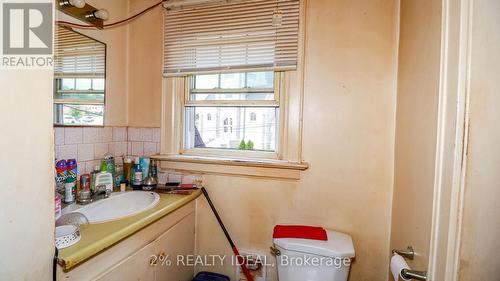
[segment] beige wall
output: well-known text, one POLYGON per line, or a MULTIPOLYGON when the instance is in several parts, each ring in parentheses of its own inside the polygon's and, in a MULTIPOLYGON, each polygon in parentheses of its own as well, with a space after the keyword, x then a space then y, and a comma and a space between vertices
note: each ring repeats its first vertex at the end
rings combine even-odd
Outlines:
POLYGON ((459 281, 476 280, 493 281, 499 279, 500 273, 499 261, 500 257, 500 206, 499 202, 500 194, 500 158, 498 152, 498 147, 500 143, 500 129, 499 125, 500 115, 500 90, 498 66, 500 62, 500 55, 499 51, 500 43, 500 2, 495 0, 481 0, 474 1, 472 22, 472 44, 470 82, 470 132, 465 193, 465 201, 460 260, 460 270, 459 281))
MULTIPOLYGON (((129 41, 129 66, 128 81, 129 93, 128 116, 128 125, 135 127, 160 127, 162 82, 162 68, 163 64, 162 60, 163 20, 162 8, 155 8, 146 15, 132 22, 129 27, 130 36, 129 41)), ((155 0, 130 0, 130 14, 134 14, 159 1, 155 0)))
MULTIPOLYGON (((349 233, 353 236, 356 249, 356 261, 352 268, 351 280, 386 280, 388 264, 387 260, 392 180, 395 94, 395 8, 393 0, 373 1, 347 1, 315 0, 310 2, 307 25, 307 48, 304 125, 304 158, 312 165, 299 181, 283 181, 220 176, 206 176, 205 181, 209 191, 235 241, 240 248, 255 249, 268 253, 273 225, 279 223, 298 223, 318 225, 349 233)), ((129 126, 156 126, 160 123, 161 71, 161 13, 156 11, 130 25, 129 87, 129 126)), ((197 246, 200 254, 231 254, 224 237, 205 202, 201 199, 198 220, 197 246)), ((131 12, 138 6, 146 6, 144 1, 131 1, 131 12)), ((226 273, 232 275, 234 269, 226 267, 226 273)), ((271 280, 276 280, 275 273, 271 268, 271 280)))
POLYGON ((54 234, 53 230, 54 220, 53 157, 52 100, 53 70, 0 70, 0 85, 1 89, 0 118, 2 125, 0 143, 0 207, 0 280, 50 280, 52 272, 52 259, 54 252, 54 234))
MULTIPOLYGON (((283 181, 222 176, 206 176, 205 181, 210 193, 234 239, 241 248, 256 249, 267 253, 271 240, 272 227, 278 223, 298 223, 320 225, 353 235, 356 251, 356 261, 352 267, 351 280, 385 280, 387 276, 388 260, 387 261, 392 181, 395 102, 395 6, 392 0, 368 1, 313 0, 309 3, 307 26, 307 46, 303 153, 310 166, 299 181, 283 181)), ((127 66, 128 104, 128 126, 160 126, 162 26, 161 11, 157 9, 129 25, 127 66)), ((197 243, 200 254, 230 253, 230 249, 205 202, 201 200, 198 221, 198 234, 197 243)), ((150 1, 130 0, 130 14, 149 5, 150 1)), ((232 275, 234 269, 226 267, 226 273, 232 275)), ((271 280, 276 280, 275 271, 271 270, 271 280)))
POLYGON ((432 220, 432 205, 433 201, 437 130, 441 38, 441 1, 426 0, 424 1, 401 1, 400 14, 400 25, 397 104, 396 111, 395 162, 391 241, 391 248, 404 249, 411 244, 417 253, 417 258, 410 263, 417 270, 427 270, 432 220))
MULTIPOLYGON (((126 25, 104 30, 93 30, 75 29, 75 30, 105 43, 106 43, 106 91, 105 126, 124 126, 128 125, 127 116, 127 83, 128 79, 127 66, 128 59, 127 54, 127 46, 128 38, 127 33, 128 27, 126 25)), ((121 0, 91 0, 86 2, 98 8, 106 8, 109 12, 110 18, 107 22, 113 22, 128 17, 128 2, 121 0)), ((58 19, 68 20, 74 22, 78 21, 60 12, 57 12, 58 19)))
MULTIPOLYGON (((294 223, 318 225, 352 234, 356 250, 356 261, 353 266, 350 280, 386 280, 388 264, 387 254, 389 250, 388 240, 392 182, 395 93, 393 84, 395 79, 395 9, 393 1, 350 1, 314 0, 309 2, 307 30, 306 78, 304 124, 304 157, 311 165, 299 181, 282 181, 221 176, 205 176, 206 185, 221 216, 239 247, 259 250, 267 254, 271 244, 272 228, 276 223, 294 223)), ((197 245, 200 254, 231 253, 227 243, 206 203, 201 199, 197 224, 197 245)), ((274 269, 270 269, 271 280, 276 280, 274 269)), ((227 274, 233 274, 233 269, 225 268, 227 274)))

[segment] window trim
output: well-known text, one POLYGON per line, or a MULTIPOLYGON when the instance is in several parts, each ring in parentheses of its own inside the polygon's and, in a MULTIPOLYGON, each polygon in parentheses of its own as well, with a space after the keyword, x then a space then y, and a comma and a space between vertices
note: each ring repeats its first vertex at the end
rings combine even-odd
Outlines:
MULTIPOLYGON (((181 124, 182 128, 180 155, 229 158, 260 159, 278 160, 282 159, 282 155, 280 152, 282 146, 281 141, 283 138, 283 130, 284 124, 282 116, 282 112, 286 112, 285 104, 280 97, 284 88, 284 83, 283 72, 274 72, 274 91, 275 100, 264 101, 257 103, 264 107, 274 107, 278 108, 278 126, 276 140, 276 151, 269 151, 247 150, 209 148, 192 148, 186 149, 186 141, 185 137, 186 123, 186 107, 203 106, 210 106, 214 101, 205 101, 201 103, 189 100, 190 90, 189 84, 191 78, 187 76, 180 79, 185 79, 184 93, 181 124)), ((258 106, 253 100, 250 104, 244 101, 231 102, 233 101, 216 101, 217 106, 232 106, 230 107, 258 106)), ((227 91, 233 93, 232 89, 223 89, 223 91, 227 91)))
MULTIPOLYGON (((186 81, 185 86, 184 106, 215 106, 213 105, 222 106, 229 106, 233 107, 238 106, 245 107, 280 107, 281 85, 283 82, 283 72, 274 71, 274 81, 273 90, 268 90, 271 88, 251 88, 247 87, 243 88, 228 88, 206 89, 193 90, 194 92, 205 93, 226 93, 230 94, 241 93, 274 93, 274 100, 263 100, 259 101, 253 100, 242 100, 238 101, 226 100, 216 100, 202 101, 190 100, 190 94, 192 91, 190 88, 190 81, 192 75, 185 76, 186 81)), ((254 72, 262 72, 260 71, 251 71, 254 72)), ((224 73, 216 73, 220 75, 224 73)), ((249 72, 248 70, 243 72, 249 72)))
MULTIPOLYGON (((283 137, 279 143, 283 145, 280 150, 282 160, 274 160, 273 165, 261 164, 264 160, 259 160, 244 158, 233 158, 207 157, 203 160, 198 157, 193 157, 179 154, 183 143, 179 140, 183 133, 181 127, 183 123, 182 116, 182 105, 184 97, 185 83, 183 77, 185 73, 163 77, 162 106, 161 117, 161 143, 160 154, 152 157, 161 161, 160 164, 163 169, 169 169, 184 172, 195 172, 204 174, 229 175, 286 180, 300 180, 301 172, 309 168, 309 164, 303 160, 302 152, 303 132, 303 112, 305 81, 305 43, 306 1, 300 1, 298 58, 296 71, 283 71, 284 82, 283 91, 287 95, 282 95, 280 101, 284 103, 287 109, 280 112, 280 118, 285 125, 280 128, 283 137)), ((227 71, 207 71, 199 74, 221 73, 231 72, 227 71)), ((255 71, 256 69, 243 69, 239 71, 255 71)))
POLYGON ((282 108, 280 114, 280 126, 279 155, 271 151, 273 157, 269 157, 269 154, 261 157, 255 157, 259 151, 241 151, 237 150, 235 155, 226 156, 216 155, 209 150, 204 153, 189 153, 183 149, 185 105, 187 81, 184 77, 167 77, 163 79, 162 106, 161 143, 160 154, 151 157, 161 161, 161 168, 185 172, 192 172, 227 175, 237 175, 255 177, 294 180, 300 179, 300 172, 309 168, 308 163, 303 161, 301 156, 302 148, 301 128, 302 124, 301 112, 302 102, 302 92, 299 88, 301 84, 300 73, 296 72, 282 72, 282 82, 280 88, 282 108), (253 156, 244 154, 246 152, 254 152, 253 156))

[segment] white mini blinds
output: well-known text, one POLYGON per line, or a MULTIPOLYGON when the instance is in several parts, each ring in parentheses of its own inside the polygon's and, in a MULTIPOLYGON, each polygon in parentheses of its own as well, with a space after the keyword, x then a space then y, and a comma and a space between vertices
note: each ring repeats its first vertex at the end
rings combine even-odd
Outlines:
POLYGON ((296 69, 297 61, 299 22, 299 0, 254 0, 240 1, 235 0, 222 3, 187 6, 176 9, 166 9, 164 19, 164 75, 169 76, 181 76, 214 72, 224 72, 266 70, 282 71, 296 69))
POLYGON ((55 50, 54 48, 55 67, 54 72, 56 77, 65 77, 104 78, 105 70, 105 45, 102 43, 61 26, 57 26, 55 34, 55 50))

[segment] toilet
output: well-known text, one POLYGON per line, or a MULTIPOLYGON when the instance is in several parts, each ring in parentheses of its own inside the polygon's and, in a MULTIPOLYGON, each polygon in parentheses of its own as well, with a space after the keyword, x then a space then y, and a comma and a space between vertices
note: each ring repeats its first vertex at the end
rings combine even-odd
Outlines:
POLYGON ((326 230, 328 238, 326 241, 291 238, 274 238, 273 241, 277 261, 278 277, 279 281, 347 281, 349 273, 351 259, 355 257, 355 252, 351 237, 346 234, 330 230, 326 230))

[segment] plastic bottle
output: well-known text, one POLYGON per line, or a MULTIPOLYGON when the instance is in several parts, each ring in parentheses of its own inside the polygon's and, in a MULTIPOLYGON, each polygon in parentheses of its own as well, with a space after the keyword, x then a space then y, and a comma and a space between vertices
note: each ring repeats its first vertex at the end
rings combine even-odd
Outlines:
POLYGON ((117 165, 115 168, 115 174, 114 178, 115 182, 115 187, 120 187, 120 184, 125 181, 124 180, 123 167, 121 165, 117 165))
POLYGON ((152 160, 151 163, 151 174, 150 176, 156 179, 158 178, 158 171, 157 162, 154 160, 152 160))
POLYGON ((68 177, 74 178, 73 179, 75 183, 77 180, 78 171, 77 166, 77 161, 74 159, 69 159, 66 161, 67 169, 68 177))
POLYGON ((124 178, 126 185, 131 185, 131 179, 133 162, 131 158, 130 157, 126 157, 123 161, 123 170, 124 178))
POLYGON ((95 186, 96 176, 100 171, 100 169, 98 165, 97 165, 93 167, 95 168, 94 169, 90 174, 90 188, 92 192, 95 192, 95 186))
POLYGON ((65 184, 68 173, 67 172, 67 167, 66 160, 61 160, 57 162, 55 166, 56 170, 56 176, 55 178, 57 190, 60 191, 64 189, 64 184, 65 184))
POLYGON ((146 157, 140 157, 139 159, 139 163, 142 170, 142 179, 144 182, 144 179, 148 176, 150 163, 150 158, 146 157))
POLYGON ((135 190, 142 190, 142 186, 143 174, 141 167, 139 163, 139 158, 137 157, 135 162, 132 168, 132 188, 135 190))
POLYGON ((56 191, 54 198, 54 205, 55 219, 57 220, 61 215, 61 196, 56 191))
POLYGON ((66 181, 65 186, 65 197, 64 201, 68 204, 73 203, 75 202, 76 194, 76 181, 73 179, 74 178, 69 176, 66 181))

